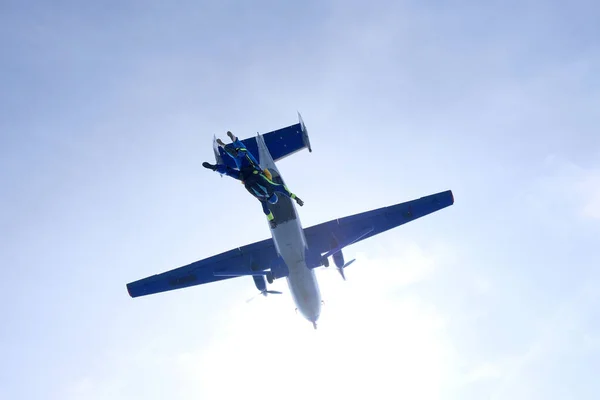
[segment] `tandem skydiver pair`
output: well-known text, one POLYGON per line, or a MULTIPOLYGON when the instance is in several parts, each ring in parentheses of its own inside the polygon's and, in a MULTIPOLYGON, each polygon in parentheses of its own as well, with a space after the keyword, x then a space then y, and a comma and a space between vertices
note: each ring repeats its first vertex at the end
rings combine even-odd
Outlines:
POLYGON ((278 200, 277 193, 280 193, 296 201, 298 205, 303 206, 303 201, 293 193, 289 191, 285 185, 275 183, 271 179, 269 171, 261 169, 258 162, 241 141, 228 130, 227 134, 232 141, 231 144, 225 145, 220 139, 216 139, 218 144, 235 162, 237 168, 235 169, 223 164, 218 164, 214 165, 204 161, 202 165, 206 168, 231 177, 241 181, 249 192, 260 201, 264 212, 272 229, 276 226, 274 216, 268 207, 268 203, 275 204, 278 200))

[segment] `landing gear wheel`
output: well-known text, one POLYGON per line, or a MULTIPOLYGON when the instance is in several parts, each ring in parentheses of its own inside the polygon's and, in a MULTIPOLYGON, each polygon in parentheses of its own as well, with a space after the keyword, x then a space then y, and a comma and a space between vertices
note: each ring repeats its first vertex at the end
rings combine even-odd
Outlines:
POLYGON ((322 261, 323 266, 328 267, 329 267, 329 262, 328 258, 323 258, 322 261))
POLYGON ((274 280, 272 273, 267 273, 266 276, 267 282, 270 284, 272 284, 274 280))

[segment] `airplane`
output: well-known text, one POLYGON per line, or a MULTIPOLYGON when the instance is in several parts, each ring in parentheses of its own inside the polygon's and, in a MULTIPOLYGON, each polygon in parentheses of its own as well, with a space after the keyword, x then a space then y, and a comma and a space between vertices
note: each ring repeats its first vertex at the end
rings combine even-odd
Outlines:
MULTIPOLYGON (((328 266, 330 256, 342 278, 346 280, 345 269, 356 260, 345 262, 342 250, 346 247, 454 204, 454 198, 451 189, 410 201, 376 209, 322 223, 308 228, 303 228, 294 203, 287 196, 280 196, 276 204, 268 204, 277 222, 274 228, 270 226, 271 238, 233 249, 175 269, 126 284, 129 295, 133 298, 238 277, 252 277, 256 287, 263 296, 282 293, 266 288, 277 279, 286 278, 297 311, 316 328, 321 312, 321 295, 314 269, 328 266)), ((298 112, 299 123, 243 140, 246 147, 258 160, 260 167, 269 171, 275 183, 285 184, 275 162, 304 149, 312 152, 307 129, 302 118, 298 112)), ((213 151, 217 162, 235 168, 235 161, 226 154, 213 137, 213 151)))

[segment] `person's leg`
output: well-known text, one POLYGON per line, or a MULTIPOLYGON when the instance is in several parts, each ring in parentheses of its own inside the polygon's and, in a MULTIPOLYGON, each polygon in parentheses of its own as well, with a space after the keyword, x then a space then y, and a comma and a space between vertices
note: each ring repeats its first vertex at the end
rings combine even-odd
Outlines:
POLYGON ((258 162, 254 157, 238 139, 236 142, 223 146, 223 151, 227 154, 233 159, 236 164, 236 167, 239 169, 249 166, 254 166, 259 169, 258 162))
POLYGON ((246 188, 253 196, 260 200, 267 199, 270 195, 268 188, 258 182, 254 177, 249 177, 251 178, 246 177, 243 181, 246 188))
POLYGON ((264 200, 260 200, 263 210, 264 213, 267 217, 267 219, 271 227, 271 228, 275 228, 276 224, 273 213, 272 213, 268 207, 268 202, 264 200))
POLYGON ((274 216, 269 208, 267 199, 271 197, 267 188, 259 183, 256 175, 250 174, 249 176, 245 176, 244 181, 244 185, 247 190, 255 197, 261 202, 262 209, 268 220, 272 228, 274 228, 276 224, 274 220, 274 216))
POLYGON ((264 214, 266 215, 268 220, 270 221, 274 219, 274 216, 268 206, 268 205, 267 201, 261 200, 261 203, 264 214))
POLYGON ((245 148, 244 144, 235 137, 232 133, 228 131, 227 133, 232 139, 233 143, 229 144, 225 144, 220 138, 216 140, 217 144, 222 148, 224 152, 232 158, 236 164, 236 167, 240 170, 243 165, 243 159, 245 156, 245 148))
POLYGON ((207 162, 204 162, 202 165, 206 168, 231 177, 238 180, 241 180, 241 176, 240 171, 234 169, 222 164, 216 164, 214 165, 207 162))
POLYGON ((244 156, 238 152, 231 144, 227 144, 229 145, 223 145, 222 148, 225 153, 234 160, 235 163, 237 168, 240 169, 242 166, 241 158, 244 156))
POLYGON ((290 192, 288 188, 284 185, 276 183, 270 180, 263 174, 256 174, 260 176, 260 182, 267 186, 275 192, 281 193, 294 200, 299 204, 297 205, 303 206, 304 202, 297 196, 294 193, 290 192))
MULTIPOLYGON (((234 157, 241 163, 245 165, 247 164, 255 166, 258 169, 260 169, 259 162, 250 151, 246 148, 245 144, 232 134, 233 135, 229 137, 232 139, 232 144, 228 145, 235 149, 231 152, 235 154, 234 157)), ((232 132, 228 132, 228 136, 229 134, 232 132)))

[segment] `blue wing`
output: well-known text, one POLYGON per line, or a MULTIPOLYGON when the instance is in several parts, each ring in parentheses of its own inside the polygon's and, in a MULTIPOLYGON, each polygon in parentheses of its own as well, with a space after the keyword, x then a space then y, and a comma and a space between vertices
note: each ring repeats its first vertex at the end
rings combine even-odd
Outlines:
MULTIPOLYGON (((269 269, 276 279, 287 275, 287 271, 283 266, 271 239, 261 241, 228 251, 182 267, 127 284, 127 288, 131 297, 136 297, 208 283, 240 276, 262 275, 269 269)), ((348 245, 365 239, 449 206, 453 204, 454 200, 451 190, 411 201, 358 214, 316 225, 306 229, 305 233, 310 253, 316 256, 315 262, 308 260, 311 267, 319 266, 322 253, 330 254, 348 245)))
POLYGON ((251 244, 222 253, 167 272, 152 276, 127 284, 127 288, 131 297, 136 297, 208 283, 239 276, 262 275, 261 271, 265 271, 272 267, 278 258, 271 238, 251 244))
MULTIPOLYGON (((307 129, 300 115, 299 116, 299 123, 273 131, 263 134, 264 141, 274 161, 277 161, 307 147, 309 151, 312 151, 309 140, 307 129)), ((220 148, 215 146, 214 150, 218 163, 223 163, 232 168, 236 168, 234 160, 230 157, 220 148)), ((248 151, 260 162, 257 142, 255 136, 247 139, 242 140, 248 151)))
POLYGON ((340 250, 344 247, 381 233, 449 206, 455 202, 451 191, 445 191, 407 202, 385 207, 330 221, 305 229, 305 234, 309 250, 314 258, 310 262, 311 268, 321 265, 320 259, 323 254, 328 256, 340 250))

